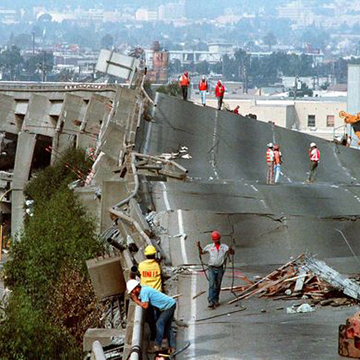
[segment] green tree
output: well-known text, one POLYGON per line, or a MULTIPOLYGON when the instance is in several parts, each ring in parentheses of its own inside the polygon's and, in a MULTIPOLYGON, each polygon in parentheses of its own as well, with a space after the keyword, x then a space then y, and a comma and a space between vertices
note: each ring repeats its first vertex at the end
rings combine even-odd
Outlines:
POLYGON ((48 167, 31 180, 25 189, 25 197, 34 201, 34 215, 25 219, 25 228, 20 237, 13 240, 5 270, 6 285, 12 290, 8 305, 5 309, 5 314, 0 323, 0 352, 2 360, 23 359, 65 359, 81 359, 81 340, 87 326, 99 326, 100 310, 91 286, 85 264, 85 260, 104 254, 104 248, 95 235, 95 225, 93 220, 88 216, 68 184, 79 177, 77 173, 86 175, 91 165, 91 161, 85 160, 84 151, 71 149, 53 166, 48 167))
POLYGON ((112 35, 110 34, 106 34, 106 35, 102 37, 101 42, 101 48, 108 49, 110 50, 114 45, 114 39, 112 35))
POLYGON ((206 75, 209 74, 210 70, 210 66, 208 62, 206 61, 204 61, 200 63, 195 65, 195 71, 202 75, 206 75))
POLYGON ((45 71, 46 74, 52 71, 53 70, 54 62, 54 57, 52 52, 46 52, 44 51, 40 53, 32 56, 27 60, 25 61, 24 68, 29 74, 33 74, 45 71))
POLYGON ((264 37, 263 40, 264 44, 268 45, 269 51, 271 51, 272 47, 273 46, 277 44, 277 40, 275 36, 272 32, 268 32, 264 37))
POLYGON ((24 62, 22 55, 21 57, 20 49, 16 46, 12 46, 4 50, 0 55, 0 65, 4 70, 7 78, 12 81, 17 79, 15 78, 20 74, 23 62, 24 62))

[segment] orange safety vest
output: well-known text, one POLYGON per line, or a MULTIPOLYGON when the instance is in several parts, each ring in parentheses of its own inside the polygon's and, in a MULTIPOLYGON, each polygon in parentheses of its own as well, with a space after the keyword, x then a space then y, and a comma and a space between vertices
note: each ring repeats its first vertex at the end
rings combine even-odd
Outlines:
POLYGON ((281 152, 276 150, 275 152, 274 150, 274 163, 277 164, 281 164, 281 152))
POLYGON ((184 75, 182 75, 180 79, 180 82, 181 86, 189 86, 190 83, 189 78, 184 75))
POLYGON ((266 153, 266 162, 268 163, 272 163, 274 160, 274 151, 272 149, 268 149, 266 153))
POLYGON ((199 83, 199 89, 200 91, 204 91, 208 90, 208 86, 207 81, 202 81, 202 79, 199 83))

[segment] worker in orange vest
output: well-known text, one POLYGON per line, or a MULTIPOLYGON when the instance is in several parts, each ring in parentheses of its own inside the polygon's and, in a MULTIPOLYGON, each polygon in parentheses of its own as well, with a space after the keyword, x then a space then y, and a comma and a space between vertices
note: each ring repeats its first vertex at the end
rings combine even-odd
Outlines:
POLYGON ((311 183, 315 181, 316 173, 317 168, 320 160, 320 152, 317 148, 317 147, 316 143, 312 142, 310 145, 309 153, 310 163, 310 170, 309 177, 307 181, 307 182, 311 183))
POLYGON ((183 75, 180 76, 180 86, 182 91, 183 99, 183 100, 187 101, 188 95, 188 88, 190 85, 189 75, 187 71, 185 71, 183 75))
POLYGON ((273 184, 274 170, 274 156, 273 145, 274 144, 270 143, 266 146, 268 147, 266 154, 267 170, 267 174, 266 183, 269 184, 273 184))
POLYGON ((208 83, 206 79, 205 75, 203 75, 201 80, 199 81, 199 85, 198 85, 201 97, 201 101, 203 106, 206 106, 206 94, 208 90, 208 83))
POLYGON ((273 146, 274 162, 274 182, 277 183, 278 183, 281 171, 282 157, 282 156, 279 145, 275 145, 273 146))
POLYGON ((220 80, 219 80, 216 87, 215 92, 216 97, 218 100, 218 110, 221 110, 224 96, 225 92, 225 88, 220 80))

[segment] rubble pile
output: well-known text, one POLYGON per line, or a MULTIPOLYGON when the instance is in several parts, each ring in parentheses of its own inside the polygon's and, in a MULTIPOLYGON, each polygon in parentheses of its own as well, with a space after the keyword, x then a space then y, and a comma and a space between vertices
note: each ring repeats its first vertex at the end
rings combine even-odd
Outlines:
POLYGON ((243 299, 248 299, 255 295, 260 298, 264 297, 278 300, 309 299, 311 304, 319 304, 323 306, 328 305, 335 306, 352 305, 357 303, 360 298, 360 287, 355 280, 350 279, 328 266, 322 261, 316 259, 315 257, 303 254, 297 258, 287 263, 274 271, 270 274, 260 279, 256 283, 233 287, 232 290, 237 294, 237 298, 228 302, 230 304, 243 299))

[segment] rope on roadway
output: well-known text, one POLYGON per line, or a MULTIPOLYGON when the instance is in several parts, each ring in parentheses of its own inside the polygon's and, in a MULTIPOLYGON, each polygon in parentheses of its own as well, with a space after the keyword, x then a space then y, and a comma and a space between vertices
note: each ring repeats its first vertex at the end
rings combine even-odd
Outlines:
POLYGON ((205 269, 205 265, 204 265, 200 251, 200 248, 199 250, 199 257, 201 264, 202 269, 205 275, 208 282, 209 282, 209 279, 207 273, 205 269))

